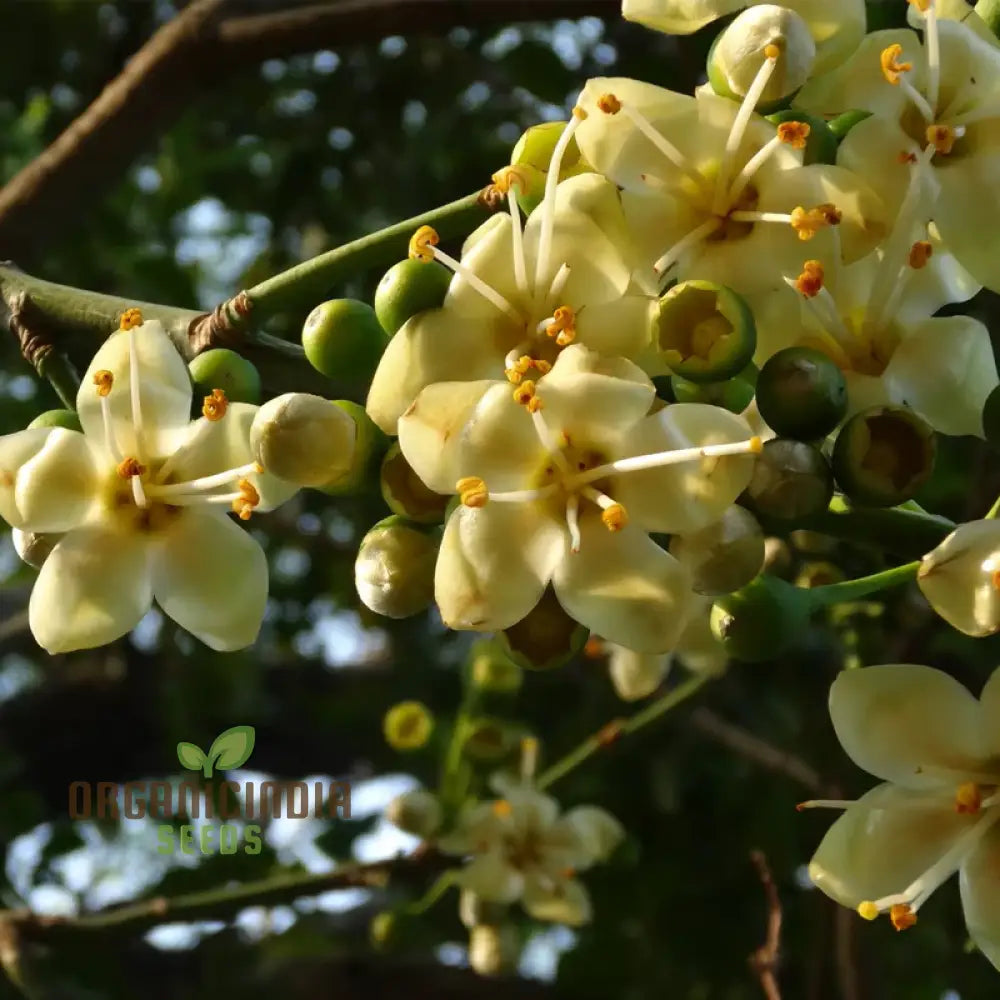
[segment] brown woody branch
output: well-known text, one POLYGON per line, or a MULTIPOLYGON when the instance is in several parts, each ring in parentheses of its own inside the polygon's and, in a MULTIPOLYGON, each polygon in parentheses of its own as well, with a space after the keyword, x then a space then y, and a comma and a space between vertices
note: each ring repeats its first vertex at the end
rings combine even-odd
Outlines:
POLYGON ((116 186, 137 155, 154 145, 158 137, 201 95, 233 75, 271 58, 374 41, 390 35, 436 35, 461 25, 473 26, 591 15, 616 16, 620 0, 349 0, 288 8, 288 1, 274 3, 274 12, 247 14, 241 0, 197 0, 154 34, 90 106, 34 161, 20 171, 0 191, 0 254, 27 263, 54 231, 65 232, 116 186))

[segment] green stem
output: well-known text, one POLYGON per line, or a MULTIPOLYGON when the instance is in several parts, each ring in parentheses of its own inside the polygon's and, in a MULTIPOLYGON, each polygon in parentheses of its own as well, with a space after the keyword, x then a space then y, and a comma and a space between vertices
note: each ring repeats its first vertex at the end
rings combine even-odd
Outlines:
MULTIPOLYGON (((366 236, 297 265, 254 286, 244 293, 249 307, 249 316, 256 325, 282 311, 310 308, 326 298, 339 283, 363 270, 386 266, 406 256, 410 236, 422 225, 432 225, 443 239, 465 235, 488 216, 477 192, 366 236)), ((238 326, 239 318, 231 317, 238 326)))
POLYGON ((579 746, 545 770, 536 781, 534 786, 541 790, 550 786, 618 738, 634 733, 659 718, 668 711, 688 699, 711 679, 709 675, 694 675, 689 678, 629 718, 611 723, 600 731, 584 740, 579 746))
POLYGON ((864 577, 818 587, 806 591, 807 596, 816 608, 824 607, 837 603, 857 600, 890 587, 909 582, 914 579, 921 564, 918 560, 864 577))
POLYGON ((53 350, 38 363, 37 368, 39 375, 48 380, 66 408, 76 410, 76 398, 80 383, 79 374, 67 357, 60 351, 53 350))
POLYGON ((984 519, 996 519, 1000 511, 1000 496, 998 496, 994 503, 984 517, 984 519))
POLYGON ((411 903, 403 905, 399 910, 409 916, 419 916, 431 908, 451 888, 457 883, 457 878, 460 873, 460 869, 452 868, 441 874, 432 884, 423 897, 411 903))
POLYGON ((1000 36, 1000 0, 979 0, 975 6, 975 13, 983 20, 994 35, 1000 36))

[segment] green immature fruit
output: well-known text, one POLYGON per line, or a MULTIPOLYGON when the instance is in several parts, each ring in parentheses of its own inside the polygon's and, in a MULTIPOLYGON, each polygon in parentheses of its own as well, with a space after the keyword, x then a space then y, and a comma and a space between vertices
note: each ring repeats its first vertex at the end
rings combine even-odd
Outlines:
POLYGON ((537 605, 519 622, 498 634, 498 639, 504 652, 517 664, 527 669, 546 670, 564 666, 582 650, 588 637, 588 631, 568 615, 559 603, 552 588, 548 588, 537 605))
POLYGON ((195 387, 195 401, 199 406, 202 397, 211 395, 214 389, 221 389, 229 401, 257 404, 261 401, 261 377, 253 364, 232 350, 220 348, 206 351, 200 354, 189 363, 188 368, 195 387))
POLYGON ((760 573, 764 563, 765 548, 763 531, 752 515, 742 507, 734 505, 725 511, 719 520, 697 532, 672 537, 669 548, 670 553, 691 571, 692 588, 699 593, 713 596, 734 591, 746 584, 760 573))
POLYGON ((307 317, 302 330, 302 344, 307 358, 316 370, 329 378, 345 381, 369 380, 376 367, 388 342, 388 337, 373 308, 366 303, 350 299, 337 299, 321 303, 307 317))
POLYGON ((819 513, 827 509, 833 493, 834 483, 829 463, 818 449, 806 442, 784 439, 774 439, 765 443, 755 465, 751 481, 744 496, 755 511, 761 515, 781 520, 793 521, 819 513))
POLYGON ((440 307, 443 303, 451 280, 451 271, 436 262, 424 262, 414 259, 406 259, 392 266, 379 281, 374 298, 374 310, 379 323, 390 338, 414 315, 427 310, 440 307))
POLYGON ((865 505, 881 507, 895 506, 909 500, 929 478, 934 468, 936 453, 936 440, 933 428, 911 411, 903 407, 884 406, 869 408, 855 415, 842 428, 834 445, 832 460, 834 474, 841 489, 851 500, 865 505))
POLYGON ((758 662, 774 658, 790 645, 805 628, 814 606, 807 591, 802 591, 783 580, 770 574, 763 574, 735 593, 720 597, 711 608, 710 621, 713 634, 733 658, 749 662, 758 662))
POLYGON ((656 328, 657 348, 662 360, 675 374, 695 383, 718 382, 737 375, 748 365, 756 347, 756 329, 752 314, 744 299, 725 286, 702 280, 689 280, 673 286, 660 300, 656 328))
POLYGON ((847 388, 842 372, 828 356, 812 348, 792 347, 777 352, 761 368, 757 381, 756 396, 758 409, 762 418, 779 436, 806 441, 818 440, 829 434, 845 416, 847 408, 847 388))
POLYGON ((675 375, 670 378, 670 389, 673 402, 699 402, 719 406, 735 413, 742 413, 754 398, 754 383, 744 373, 724 381, 698 384, 675 375))
POLYGON ((426 746, 433 733, 435 725, 434 715, 423 703, 416 701, 405 701, 396 704, 387 711, 383 719, 383 734, 389 746, 398 751, 414 751, 426 746))
POLYGON ((51 427, 60 427, 77 431, 82 430, 78 414, 74 410, 64 409, 54 409, 42 413, 35 417, 28 425, 28 429, 51 427))

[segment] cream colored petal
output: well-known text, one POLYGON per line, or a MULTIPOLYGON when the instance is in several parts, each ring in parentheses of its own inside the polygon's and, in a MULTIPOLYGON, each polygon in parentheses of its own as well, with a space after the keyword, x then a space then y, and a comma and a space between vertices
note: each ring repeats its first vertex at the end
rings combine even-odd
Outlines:
POLYGON ((941 857, 975 821, 975 817, 956 813, 952 800, 946 796, 937 797, 883 783, 869 791, 832 824, 808 866, 810 878, 826 894, 843 905, 854 908, 864 901, 871 901, 903 891, 941 857))
POLYGON ((568 552, 555 571, 554 582, 557 597, 567 613, 588 628, 611 642, 649 653, 666 652, 674 646, 686 623, 692 598, 689 575, 679 562, 658 546, 642 530, 630 525, 615 533, 607 530, 594 510, 588 508, 581 518, 581 545, 579 553, 568 552))
POLYGON ((603 355, 633 358, 649 346, 652 336, 657 300, 651 296, 629 295, 608 303, 588 306, 578 314, 576 324, 578 343, 594 350, 603 355))
POLYGON ((168 616, 216 651, 231 651, 251 645, 256 639, 263 617, 268 591, 267 561, 259 544, 226 515, 215 511, 187 509, 160 536, 151 556, 151 569, 154 598, 168 616))
POLYGON ((94 382, 96 372, 109 371, 113 377, 113 385, 107 398, 111 413, 111 421, 119 448, 124 455, 139 456, 142 460, 169 455, 176 446, 178 434, 183 432, 190 420, 192 385, 186 365, 159 322, 149 321, 131 331, 119 331, 112 334, 97 351, 84 376, 77 397, 77 407, 83 431, 91 441, 106 442, 101 401, 94 382), (141 450, 135 436, 131 389, 130 335, 134 337, 143 435, 141 450))
POLYGON ((524 880, 522 874, 506 860, 499 851, 491 851, 476 857, 461 870, 458 876, 458 884, 464 889, 475 893, 488 902, 511 903, 515 901, 521 896, 524 889, 524 880))
POLYGON ((1000 522, 991 519, 963 523, 922 560, 917 581, 922 592, 935 611, 953 627, 969 635, 980 637, 993 634, 1000 629, 1000 592, 994 582, 994 574, 1000 566, 1000 522))
POLYGON ((42 566, 30 598, 29 609, 30 628, 38 644, 52 654, 104 645, 114 641, 132 629, 149 609, 152 601, 148 546, 145 538, 138 534, 113 532, 99 525, 74 530, 62 538, 42 566))
POLYGON ((820 115, 834 115, 856 108, 870 110, 881 118, 895 121, 910 101, 901 87, 890 84, 881 73, 880 53, 891 44, 900 44, 903 49, 903 60, 912 62, 913 68, 906 79, 918 89, 922 88, 925 63, 922 44, 915 32, 903 28, 871 32, 861 41, 850 58, 833 71, 813 78, 799 92, 795 100, 796 106, 820 115))
MULTIPOLYGON (((167 473, 164 482, 175 483, 185 482, 231 470, 241 469, 255 461, 250 444, 250 429, 259 407, 244 403, 230 403, 222 419, 213 421, 202 418, 189 424, 182 441, 167 465, 161 469, 160 477, 167 473)), ((260 493, 260 504, 254 509, 261 513, 274 509, 299 491, 296 485, 264 471, 263 475, 255 471, 243 472, 232 478, 231 486, 213 488, 212 492, 230 492, 236 489, 239 479, 247 478, 260 493)))
POLYGON ((15 489, 18 475, 22 467, 41 451, 49 436, 54 432, 55 428, 32 428, 6 435, 0 436, 0 517, 13 527, 25 529, 24 519, 16 504, 15 489))
POLYGON ((984 687, 980 697, 985 726, 993 748, 994 755, 1000 756, 1000 668, 994 670, 984 687))
POLYGON ((101 467, 86 439, 81 433, 63 428, 53 428, 40 450, 18 470, 14 494, 15 506, 23 519, 23 529, 38 533, 65 532, 80 525, 97 505, 102 479, 113 470, 101 467))
MULTIPOLYGON (((407 461, 428 488, 443 494, 455 493, 457 480, 466 474, 461 469, 462 435, 478 404, 488 395, 492 398, 501 393, 510 405, 501 409, 510 424, 517 424, 519 417, 527 415, 513 400, 509 383, 479 380, 464 382, 438 382, 424 388, 400 418, 398 428, 400 446, 407 461)), ((530 421, 526 419, 528 432, 535 437, 530 421)), ((508 428, 500 427, 500 433, 508 428)), ((490 409, 499 409, 495 404, 490 409)))
POLYGON ((979 949, 996 968, 1000 970, 1000 830, 995 826, 982 837, 960 868, 960 889, 965 921, 969 934, 979 949))
POLYGON ((988 330, 977 320, 967 316, 930 318, 901 330, 902 338, 883 375, 891 400, 910 407, 943 434, 983 436, 982 412, 987 397, 999 382, 988 330))
MULTIPOLYGON (((518 290, 513 252, 513 224, 509 214, 501 211, 480 228, 474 236, 467 241, 462 251, 461 264, 516 309, 529 305, 525 292, 518 290)), ((506 320, 504 313, 471 282, 461 274, 456 274, 449 287, 444 303, 445 310, 468 319, 479 319, 491 323, 499 319, 506 320)))
MULTIPOLYGON (((964 0, 937 0, 935 5, 938 19, 945 19, 957 21, 974 31, 979 37, 994 47, 1000 46, 1000 42, 983 19, 975 11, 975 5, 964 0)), ((921 29, 923 24, 923 18, 916 6, 911 4, 907 10, 907 21, 914 28, 921 29)))
MULTIPOLYGON (((611 492, 615 499, 624 504, 634 522, 648 531, 668 533, 688 533, 696 531, 717 520, 747 486, 752 474, 754 457, 748 454, 716 458, 698 459, 659 468, 621 474, 612 481, 611 492)), ((743 417, 708 404, 684 403, 670 405, 644 419, 629 435, 626 449, 614 458, 620 458, 748 440, 753 434, 743 417)))
POLYGON ((847 389, 848 403, 846 418, 870 407, 899 402, 897 396, 892 393, 889 383, 883 376, 868 375, 852 371, 844 371, 844 376, 847 389))
POLYGON ((509 818, 509 828, 517 836, 533 836, 543 833, 556 822, 559 812, 558 803, 550 796, 536 790, 532 785, 522 782, 508 782, 503 787, 503 798, 511 807, 509 818))
POLYGON ((488 631, 509 627, 522 619, 538 602, 566 545, 564 528, 536 505, 494 502, 477 509, 461 506, 451 515, 445 528, 435 572, 435 598, 445 624, 454 629, 488 631))
POLYGON ((554 368, 538 385, 537 397, 542 404, 541 415, 557 443, 564 432, 573 447, 594 448, 600 451, 621 447, 620 442, 647 414, 655 396, 654 386, 638 366, 622 358, 605 357, 581 345, 574 344, 562 351, 554 368))
POLYGON ((958 681, 941 671, 922 665, 896 664, 841 671, 831 688, 829 706, 833 727, 844 750, 859 767, 880 778, 912 789, 958 787, 968 772, 983 771, 988 753, 988 740, 983 712, 976 698, 958 681))
POLYGON ((670 653, 651 654, 637 652, 626 647, 612 644, 609 649, 608 669, 611 681, 619 698, 626 701, 634 701, 648 697, 656 691, 668 673, 671 661, 670 653))
POLYGON ((905 287, 894 316, 900 322, 911 322, 928 318, 944 306, 968 301, 982 289, 982 285, 973 278, 957 261, 940 239, 935 239, 932 234, 922 234, 934 246, 933 255, 927 265, 918 270, 908 269, 903 279, 905 287))
POLYGON ((553 881, 538 879, 531 879, 526 882, 522 902, 527 913, 535 919, 574 926, 580 926, 589 922, 592 917, 592 908, 588 892, 582 883, 576 879, 560 879, 553 881))
POLYGON ((747 5, 746 0, 622 0, 622 16, 627 20, 633 21, 655 30, 671 34, 690 34, 720 17, 738 11, 747 5))
POLYGON ((689 621, 679 639, 671 657, 680 661, 684 668, 694 673, 713 677, 720 676, 725 672, 728 662, 728 658, 725 647, 715 638, 710 625, 710 612, 714 602, 713 598, 696 595, 689 621))
POLYGON ((787 0, 784 5, 797 12, 804 18, 817 45, 817 52, 812 72, 816 76, 830 72, 856 51, 864 36, 866 28, 866 12, 864 0, 839 0, 835 5, 826 0, 787 0))
POLYGON ((373 377, 366 404, 368 414, 383 431, 393 435, 397 433, 397 421, 424 387, 433 383, 460 380, 496 379, 503 377, 505 354, 518 345, 523 332, 506 317, 499 314, 490 318, 466 318, 450 307, 422 312, 408 321, 390 341, 373 377))
POLYGON ((615 817, 600 807, 584 805, 569 810, 562 818, 561 822, 571 827, 594 862, 605 861, 625 838, 626 830, 615 817))

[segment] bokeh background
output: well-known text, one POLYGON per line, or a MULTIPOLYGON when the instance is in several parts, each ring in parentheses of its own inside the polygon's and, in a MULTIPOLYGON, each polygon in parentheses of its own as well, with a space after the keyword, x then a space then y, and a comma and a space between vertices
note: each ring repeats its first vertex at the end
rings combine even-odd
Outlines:
MULTIPOLYGON (((433 907, 395 950, 376 953, 368 940, 372 915, 413 898, 415 886, 329 892, 275 907, 248 906, 234 921, 67 933, 19 942, 20 960, 40 998, 410 997, 744 1000, 762 991, 746 959, 764 940, 768 903, 749 852, 766 853, 785 911, 779 975, 785 997, 812 1000, 970 1000, 997 995, 997 973, 967 945, 955 885, 942 888, 904 936, 840 910, 808 885, 804 866, 832 817, 794 812, 797 801, 819 794, 857 795, 871 784, 840 752, 826 716, 826 689, 843 662, 922 662, 946 667, 977 690, 997 661, 998 643, 965 639, 935 619, 914 589, 901 588, 880 601, 839 608, 779 661, 739 666, 656 726, 592 759, 556 788, 564 803, 599 802, 620 817, 630 836, 612 864, 588 874, 596 916, 582 931, 518 923, 524 949, 517 977, 493 983, 471 973, 453 894, 433 907)), ((20 563, 6 533, 0 543, 0 903, 70 916, 130 901, 255 881, 282 871, 328 871, 350 859, 373 860, 415 847, 379 816, 393 794, 436 779, 440 750, 461 697, 460 669, 469 638, 447 633, 433 615, 392 623, 365 612, 352 589, 354 553, 366 529, 387 513, 376 488, 346 500, 309 492, 250 526, 270 555, 271 597, 260 641, 242 654, 214 654, 153 610, 131 636, 105 649, 49 658, 32 643, 24 612, 35 572, 20 563), (256 727, 257 747, 239 779, 345 777, 355 782, 351 821, 274 821, 260 856, 158 856, 153 823, 71 822, 66 801, 69 783, 180 778, 176 742, 201 744, 235 723, 256 727), (402 756, 384 744, 380 722, 389 705, 411 697, 433 707, 439 732, 426 752, 402 756)), ((50 281, 206 311, 234 292, 320 251, 483 187, 527 125, 564 116, 588 75, 630 75, 685 91, 699 81, 712 30, 678 41, 621 22, 612 3, 537 2, 546 20, 509 24, 464 2, 460 27, 414 23, 404 38, 373 17, 344 46, 334 34, 294 55, 271 59, 266 41, 232 68, 181 63, 159 99, 181 112, 137 128, 132 148, 111 150, 101 177, 80 178, 67 202, 0 226, 0 256, 50 281)), ((182 4, 128 0, 6 0, 0 32, 0 181, 7 181, 39 156, 182 4)), ((602 663, 583 659, 555 672, 532 673, 506 715, 539 734, 549 762, 628 708, 616 699, 602 663)), ((971 439, 943 442, 938 472, 921 499, 928 508, 959 519, 982 515, 997 491, 996 454, 971 439)), ((0 342, 0 431, 12 432, 58 401, 22 359, 12 335, 0 342)), ((781 571, 792 579, 819 561, 856 576, 890 564, 895 555, 800 533, 787 540, 781 571)), ((329 296, 371 297, 381 268, 329 289, 329 296)), ((897 0, 872 7, 872 25, 901 24, 906 4, 897 0)), ((270 331, 294 339, 305 316, 279 316, 270 331)), ((364 400, 364 384, 330 386, 330 394, 364 400)), ((971 308, 990 321, 996 305, 983 296, 971 308)), ((236 5, 254 11, 296 6, 287 1, 236 5)), ((22 995, 0 977, 0 998, 22 995)), ((93 344, 72 345, 84 361, 93 344)))

